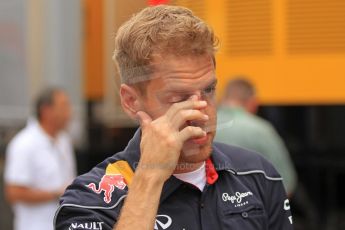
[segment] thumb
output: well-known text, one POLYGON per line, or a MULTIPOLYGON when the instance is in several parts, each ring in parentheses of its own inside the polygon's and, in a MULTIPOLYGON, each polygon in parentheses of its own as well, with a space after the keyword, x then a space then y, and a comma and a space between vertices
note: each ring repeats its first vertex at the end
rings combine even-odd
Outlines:
POLYGON ((152 119, 146 112, 142 111, 138 111, 136 114, 136 116, 137 118, 140 123, 141 128, 144 129, 148 124, 152 122, 152 119))

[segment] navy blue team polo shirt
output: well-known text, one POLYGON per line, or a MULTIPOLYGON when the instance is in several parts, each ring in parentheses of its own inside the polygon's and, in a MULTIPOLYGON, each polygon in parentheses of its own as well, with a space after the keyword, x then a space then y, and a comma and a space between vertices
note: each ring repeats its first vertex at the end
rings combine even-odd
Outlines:
MULTIPOLYGON (((289 203, 282 183, 282 179, 272 165, 260 155, 244 149, 219 143, 213 143, 213 151, 211 157, 206 162, 207 184, 202 192, 197 188, 172 176, 164 184, 155 223, 154 230, 267 230, 288 230, 293 229, 289 203)), ((126 198, 130 182, 140 157, 140 128, 129 143, 125 150, 114 155, 98 165, 89 172, 76 178, 72 184, 68 187, 60 202, 60 206, 56 213, 54 224, 56 230, 90 229, 97 230, 111 230, 119 217, 120 212, 126 198)))

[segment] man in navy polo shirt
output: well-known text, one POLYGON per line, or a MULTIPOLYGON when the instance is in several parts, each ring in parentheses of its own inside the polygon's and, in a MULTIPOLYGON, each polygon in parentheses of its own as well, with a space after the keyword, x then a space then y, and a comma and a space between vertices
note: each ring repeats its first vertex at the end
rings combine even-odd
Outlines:
POLYGON ((55 230, 78 229, 114 229, 119 230, 156 229, 177 229, 181 230, 208 229, 250 230, 254 229, 285 230, 292 229, 292 217, 280 175, 268 162, 257 154, 239 148, 213 142, 216 126, 216 110, 214 93, 217 81, 215 75, 215 53, 217 41, 212 31, 203 21, 196 17, 186 8, 170 6, 147 7, 122 25, 116 36, 114 59, 118 67, 122 81, 120 92, 122 107, 130 117, 140 122, 140 127, 124 151, 116 154, 98 165, 88 173, 77 178, 65 192, 55 218, 55 230))

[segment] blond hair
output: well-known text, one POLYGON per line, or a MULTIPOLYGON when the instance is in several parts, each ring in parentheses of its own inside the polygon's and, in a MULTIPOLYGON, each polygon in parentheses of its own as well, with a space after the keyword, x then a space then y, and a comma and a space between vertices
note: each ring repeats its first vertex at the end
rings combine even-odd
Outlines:
POLYGON ((133 84, 149 80, 154 68, 151 64, 153 60, 153 55, 164 55, 169 54, 177 56, 206 55, 210 55, 213 59, 218 41, 210 27, 204 22, 193 14, 189 9, 182 7, 175 6, 159 5, 160 6, 149 7, 145 8, 122 25, 118 30, 115 40, 115 49, 113 58, 118 68, 121 78, 122 83, 133 84))

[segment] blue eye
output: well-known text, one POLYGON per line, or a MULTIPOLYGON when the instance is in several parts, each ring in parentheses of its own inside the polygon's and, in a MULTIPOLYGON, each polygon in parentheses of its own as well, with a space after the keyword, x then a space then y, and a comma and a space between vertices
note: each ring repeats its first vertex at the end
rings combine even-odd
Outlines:
POLYGON ((215 92, 216 88, 215 86, 210 86, 212 87, 209 87, 203 90, 205 94, 213 94, 215 92))

